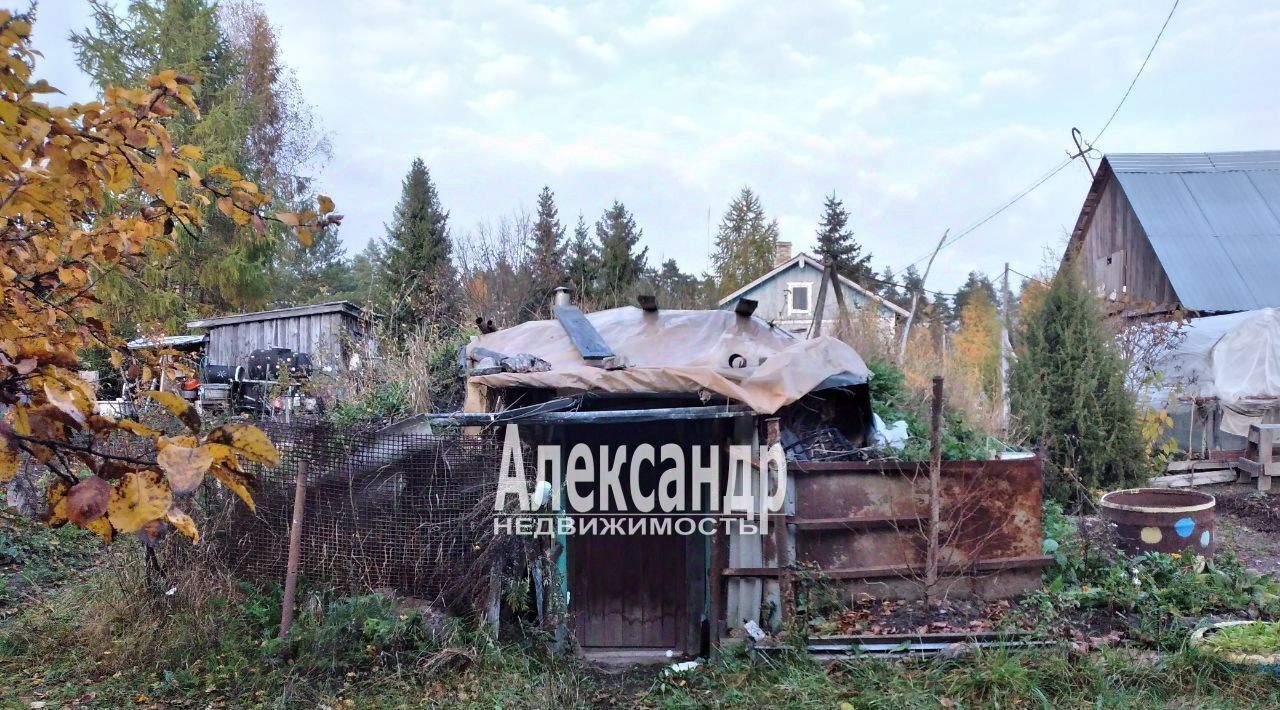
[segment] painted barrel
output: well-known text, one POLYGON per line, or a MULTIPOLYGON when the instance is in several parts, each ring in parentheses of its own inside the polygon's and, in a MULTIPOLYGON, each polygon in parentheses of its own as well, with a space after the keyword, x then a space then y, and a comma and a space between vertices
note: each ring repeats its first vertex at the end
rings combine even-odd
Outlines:
POLYGON ((1211 495, 1193 490, 1141 488, 1116 491, 1105 494, 1100 501, 1102 517, 1115 526, 1117 546, 1131 554, 1154 552, 1174 553, 1189 550, 1211 557, 1216 547, 1216 532, 1214 528, 1216 499, 1211 495))

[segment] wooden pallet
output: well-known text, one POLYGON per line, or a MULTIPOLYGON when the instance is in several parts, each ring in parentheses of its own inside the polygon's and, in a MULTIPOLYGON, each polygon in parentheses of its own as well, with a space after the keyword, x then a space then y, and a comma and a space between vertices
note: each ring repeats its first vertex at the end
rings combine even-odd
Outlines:
POLYGON ((1238 483, 1248 483, 1256 478, 1257 490, 1264 492, 1270 491, 1272 484, 1272 477, 1280 476, 1280 461, 1276 460, 1275 444, 1280 441, 1280 424, 1253 424, 1250 428, 1245 454, 1235 463, 1239 474, 1237 479, 1238 483))

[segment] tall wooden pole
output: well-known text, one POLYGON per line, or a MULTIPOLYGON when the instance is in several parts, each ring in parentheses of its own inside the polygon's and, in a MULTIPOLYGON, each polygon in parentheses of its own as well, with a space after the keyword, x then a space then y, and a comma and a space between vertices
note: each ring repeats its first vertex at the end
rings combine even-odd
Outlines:
POLYGON ((940 375, 933 378, 933 388, 930 437, 931 443, 929 474, 929 503, 930 507, 928 532, 929 536, 926 554, 926 581, 925 596, 928 601, 933 602, 933 593, 938 583, 939 574, 940 518, 940 500, 941 436, 943 413, 944 378, 940 375))
POLYGON ((810 339, 820 337, 822 328, 821 325, 825 308, 826 296, 829 283, 830 270, 827 264, 824 263, 823 272, 815 302, 812 304, 813 314, 811 326, 808 337, 810 339))
POLYGON ((1011 295, 1009 285, 1009 277, 1010 267, 1006 261, 1002 281, 1002 315, 1000 339, 1000 355, 1001 361, 1000 384, 1001 415, 1000 422, 1002 433, 1008 434, 1010 411, 1008 388, 1008 379, 1012 355, 1011 340, 1012 327, 1011 314, 1011 295))
POLYGON ((287 637, 293 621, 300 556, 301 532, 304 518, 305 496, 305 482, 308 466, 306 461, 297 461, 296 480, 291 523, 289 531, 289 543, 286 574, 283 596, 282 613, 280 628, 280 637, 287 637))
POLYGON ((897 361, 900 365, 904 360, 910 332, 917 308, 919 299, 922 293, 933 263, 940 250, 944 245, 949 233, 949 227, 944 232, 929 260, 919 285, 912 297, 911 307, 904 329, 897 361))

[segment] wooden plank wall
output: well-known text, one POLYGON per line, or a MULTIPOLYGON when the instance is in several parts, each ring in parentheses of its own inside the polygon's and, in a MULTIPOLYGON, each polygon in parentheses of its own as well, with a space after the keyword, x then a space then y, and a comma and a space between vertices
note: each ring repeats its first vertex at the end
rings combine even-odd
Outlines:
POLYGON ((208 356, 210 364, 229 365, 242 365, 253 350, 274 347, 286 347, 298 352, 305 352, 311 355, 314 362, 340 363, 343 358, 343 338, 356 332, 356 321, 340 312, 324 314, 256 321, 216 327, 209 332, 208 356))
POLYGON ((1120 184, 1113 177, 1104 189, 1084 239, 1079 256, 1084 277, 1091 288, 1103 290, 1105 295, 1115 292, 1117 302, 1158 305, 1176 303, 1177 299, 1169 280, 1120 184))

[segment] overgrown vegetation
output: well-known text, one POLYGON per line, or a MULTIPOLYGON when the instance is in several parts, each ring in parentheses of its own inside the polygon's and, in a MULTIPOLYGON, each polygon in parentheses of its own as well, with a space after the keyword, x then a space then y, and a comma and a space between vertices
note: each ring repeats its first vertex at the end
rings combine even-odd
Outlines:
MULTIPOLYGON (((1245 595, 1257 600, 1258 581, 1218 562, 1221 575, 1168 555, 1139 559, 1141 581, 1177 590, 1166 595, 1130 592, 1119 583, 1131 564, 1087 549, 1092 540, 1075 532, 1075 522, 1051 505, 1045 530, 1058 545, 1059 563, 1046 575, 1048 590, 1027 600, 1028 613, 1064 615, 1088 603, 1106 610, 1108 596, 1123 600, 1115 611, 1135 620, 1135 641, 1127 647, 1091 648, 1065 641, 1057 623, 1047 619, 1039 629, 1051 647, 1022 650, 973 649, 950 659, 896 662, 861 657, 820 664, 792 652, 776 656, 731 649, 715 661, 683 674, 647 667, 616 675, 548 652, 551 640, 532 630, 518 631, 518 640, 498 642, 472 623, 443 619, 418 605, 373 593, 343 599, 304 585, 293 634, 287 642, 277 638, 281 599, 278 586, 258 587, 234 582, 191 547, 197 567, 168 565, 164 585, 147 580, 137 544, 113 546, 96 570, 84 573, 81 561, 54 569, 0 620, 0 705, 25 707, 40 701, 51 707, 79 703, 92 706, 377 707, 766 707, 865 708, 903 707, 1162 707, 1172 703, 1195 707, 1268 707, 1280 702, 1280 683, 1268 676, 1241 677, 1241 669, 1185 646, 1187 627, 1146 642, 1139 636, 1151 626, 1144 617, 1169 621, 1172 615, 1239 609, 1245 595), (76 574, 85 577, 80 585, 59 584, 76 574)), ((67 531, 16 530, 38 548, 29 554, 44 560, 75 541, 67 531)))
POLYGON ((1096 298, 1088 292, 1076 272, 1065 268, 1052 284, 1037 312, 1025 326, 1025 345, 1010 375, 1010 403, 1015 427, 1045 458, 1045 490, 1052 499, 1083 504, 1097 491, 1124 487, 1141 482, 1150 472, 1147 452, 1139 429, 1134 401, 1125 387, 1125 366, 1114 342, 1103 327, 1103 316, 1096 298))
MULTIPOLYGON (((930 409, 930 396, 907 390, 907 378, 902 371, 891 363, 871 359, 867 364, 872 373, 870 384, 873 411, 888 425, 900 420, 907 422, 910 439, 900 455, 902 459, 912 461, 927 460, 930 454, 929 431, 930 409)), ((942 452, 944 460, 983 460, 991 457, 993 441, 983 432, 978 430, 969 423, 963 410, 948 406, 944 410, 944 422, 942 434, 942 452)))
POLYGON ((1046 504, 1046 551, 1054 555, 1055 562, 1046 575, 1045 586, 1036 602, 1044 604, 1059 614, 1082 609, 1098 609, 1137 613, 1149 619, 1177 619, 1217 614, 1242 613, 1280 615, 1280 583, 1271 574, 1262 574, 1249 570, 1230 552, 1221 552, 1211 560, 1191 552, 1174 554, 1148 553, 1131 559, 1117 553, 1100 532, 1093 532, 1094 539, 1077 531, 1072 521, 1064 515, 1060 504, 1046 504))
POLYGON ((1240 654, 1266 656, 1273 656, 1280 653, 1280 622, 1254 622, 1222 627, 1205 637, 1204 648, 1227 654, 1240 654))

